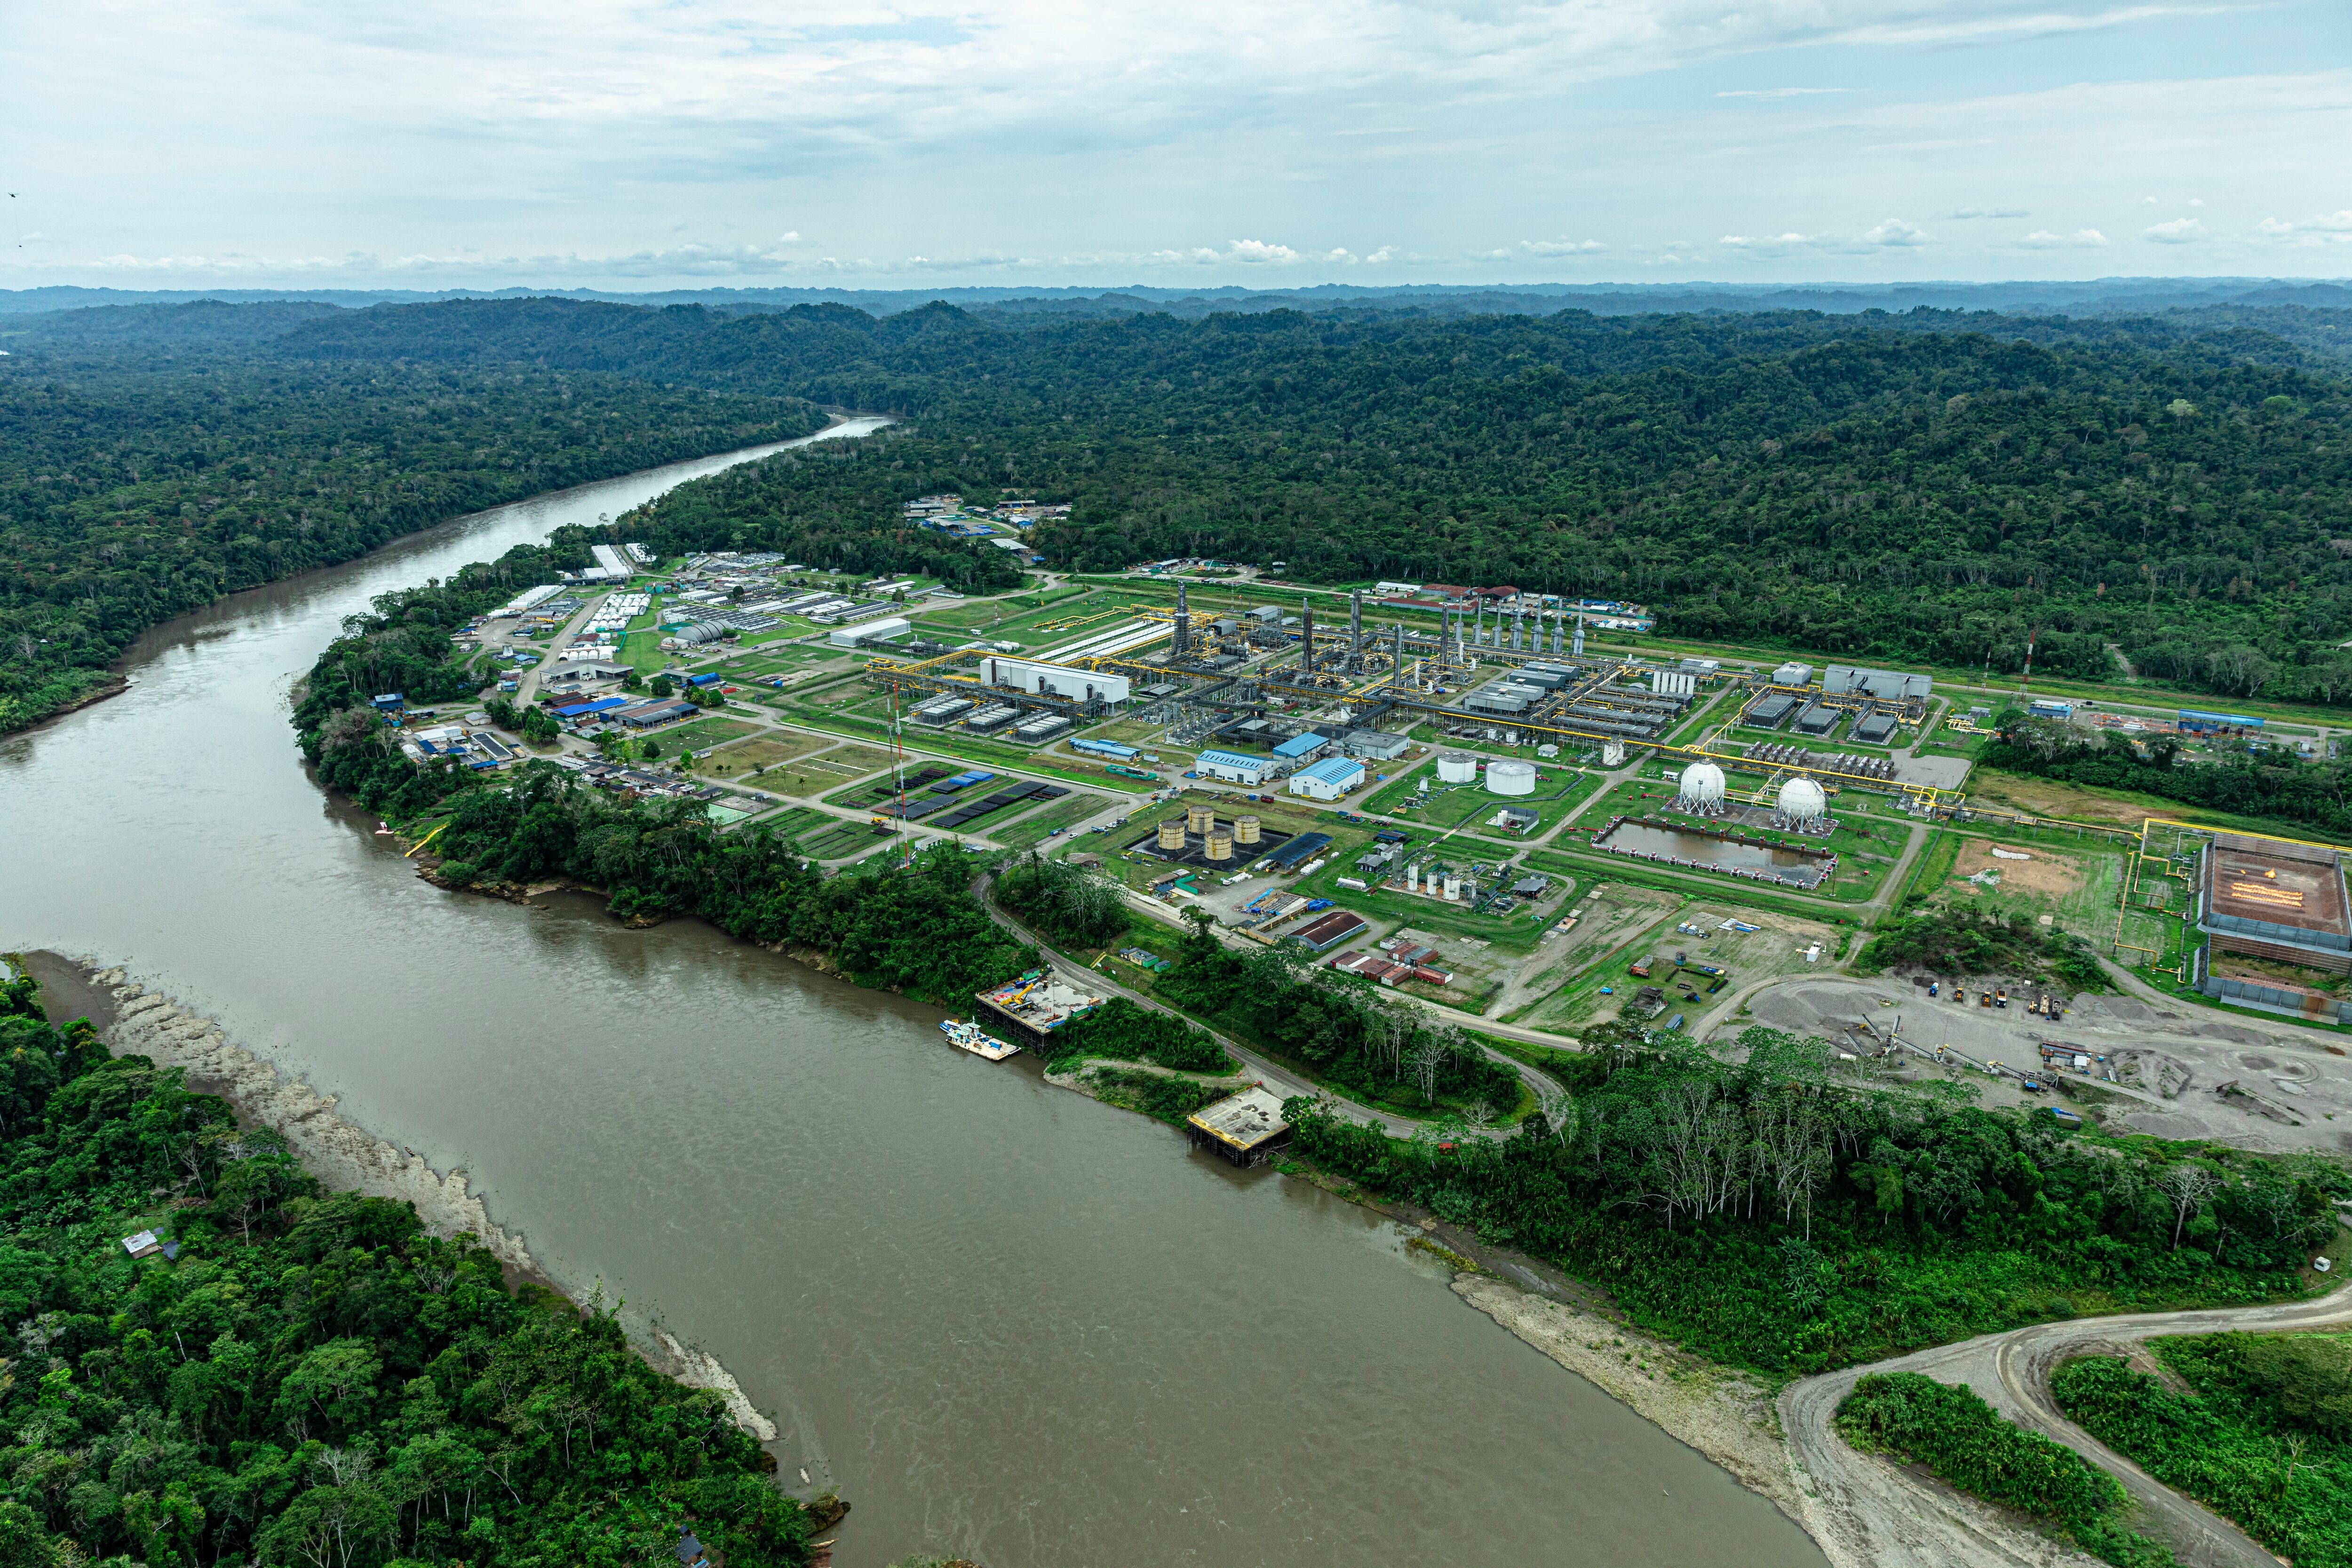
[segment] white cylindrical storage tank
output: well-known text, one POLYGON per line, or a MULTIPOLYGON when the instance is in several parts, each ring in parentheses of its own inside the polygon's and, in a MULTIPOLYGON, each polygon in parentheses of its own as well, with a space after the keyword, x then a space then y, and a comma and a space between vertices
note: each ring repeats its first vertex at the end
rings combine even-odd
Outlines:
POLYGON ((1783 782, 1776 797, 1777 809, 1785 816, 1798 820, 1810 820, 1826 815, 1826 797, 1821 785, 1811 778, 1797 774, 1783 782))
POLYGON ((1407 866, 1406 885, 1408 892, 1418 892, 1421 868, 1417 861, 1407 866))
POLYGON ((1437 776, 1441 782, 1459 784, 1472 781, 1476 777, 1477 766, 1475 759, 1467 752, 1442 752, 1437 761, 1437 776))
POLYGON ((1449 873, 1444 876, 1443 883, 1443 896, 1446 900, 1458 901, 1460 894, 1461 879, 1456 874, 1449 873))
POLYGON ((1685 768, 1680 775, 1677 804, 1685 809, 1706 809, 1719 805, 1724 801, 1727 787, 1725 776, 1721 769, 1713 763, 1701 762, 1685 768))
POLYGON ((1537 771, 1534 763, 1517 761, 1496 761, 1489 763, 1486 772, 1486 790, 1496 795, 1517 796, 1531 795, 1534 791, 1537 780, 1537 771))

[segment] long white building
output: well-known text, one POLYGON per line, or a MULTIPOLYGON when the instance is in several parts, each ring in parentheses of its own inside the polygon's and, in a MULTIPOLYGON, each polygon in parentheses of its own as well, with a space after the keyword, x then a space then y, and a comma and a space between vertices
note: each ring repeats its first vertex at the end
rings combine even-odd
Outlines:
POLYGON ((1130 683, 1127 677, 1048 662, 992 656, 982 662, 982 679, 987 684, 1011 687, 1032 693, 1055 695, 1079 700, 1098 697, 1108 702, 1125 701, 1130 697, 1130 683))

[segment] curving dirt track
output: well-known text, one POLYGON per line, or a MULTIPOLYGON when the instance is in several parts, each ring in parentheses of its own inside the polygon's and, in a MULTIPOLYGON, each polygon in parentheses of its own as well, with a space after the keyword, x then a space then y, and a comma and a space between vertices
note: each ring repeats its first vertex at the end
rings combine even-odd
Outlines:
POLYGON ((1838 1405, 1863 1375, 1911 1370, 1947 1383, 1965 1383, 2012 1420, 2057 1440, 2118 1477, 2140 1509, 2137 1529, 2168 1540, 2184 1568, 2272 1568, 2279 1560, 2230 1522, 2167 1488, 2066 1420, 2048 1390, 2048 1376, 2063 1361, 2163 1335, 2321 1327, 2352 1321, 2352 1284, 2315 1300, 2242 1309, 2146 1314, 2040 1324, 1803 1380, 1781 1391, 1778 1408, 1803 1500, 1805 1526, 1838 1568, 1977 1568, 1980 1565, 2088 1563, 2089 1558, 2019 1530, 1991 1510, 1921 1479, 1910 1471, 1848 1447, 1832 1425, 1838 1405))

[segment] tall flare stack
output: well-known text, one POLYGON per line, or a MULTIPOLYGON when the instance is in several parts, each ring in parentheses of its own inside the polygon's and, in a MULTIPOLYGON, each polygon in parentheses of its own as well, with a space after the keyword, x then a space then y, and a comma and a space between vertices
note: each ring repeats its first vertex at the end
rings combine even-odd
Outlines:
POLYGON ((1347 663, 1349 673, 1360 672, 1362 658, 1362 591, 1359 589, 1351 593, 1349 620, 1349 638, 1347 663))
POLYGON ((1171 649, 1172 657, 1179 658, 1186 657, 1191 652, 1191 635, 1186 584, 1181 580, 1178 584, 1171 649))

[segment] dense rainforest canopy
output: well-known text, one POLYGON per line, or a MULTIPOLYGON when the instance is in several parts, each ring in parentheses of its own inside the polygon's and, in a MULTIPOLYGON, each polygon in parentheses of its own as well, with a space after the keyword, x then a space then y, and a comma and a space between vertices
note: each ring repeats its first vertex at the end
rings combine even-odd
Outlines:
POLYGON ((305 322, 277 342, 280 352, 363 361, 401 354, 466 365, 526 360, 778 391, 917 416, 880 466, 805 470, 778 509, 872 510, 929 489, 1033 492, 1076 507, 1034 537, 1056 563, 1098 570, 1181 553, 1286 563, 1294 577, 1333 582, 1384 577, 1489 583, 1654 601, 1665 634, 2016 670, 2037 627, 2041 668, 2094 678, 2136 669, 2220 694, 2352 700, 2352 529, 2347 387, 2325 360, 2260 329, 2261 312, 2078 321, 1951 313, 1426 318, 1406 312, 1042 320, 934 306, 878 320, 840 306, 747 316, 528 300, 379 310, 305 322))
POLYGON ((909 416, 882 439, 687 488, 630 521, 669 547, 761 546, 859 570, 919 569, 992 587, 1006 564, 902 524, 898 502, 936 489, 1072 502, 1034 542, 1056 565, 1099 570, 1180 553, 1286 563, 1293 576, 1328 584, 1386 577, 1494 583, 1653 602, 1665 634, 1879 659, 2017 669, 2032 636, 2042 670, 2099 679, 2129 669, 2219 695, 2352 703, 2352 406, 2331 342, 2338 311, 2246 307, 2084 319, 1971 312, 1436 316, 1409 310, 1083 316, 929 306, 879 318, 837 304, 752 313, 531 299, 334 310, 281 305, 121 310, 31 337, 0 378, 10 460, 0 467, 11 699, 22 713, 50 700, 60 667, 89 668, 156 616, 485 501, 662 456, 730 444, 792 398, 909 416))
POLYGON ((1806 1372, 1860 1363, 2053 1316, 2294 1296, 2305 1251, 2335 1233, 2334 1201, 2348 1194, 2344 1168, 2324 1156, 2262 1158, 2225 1148, 2066 1133, 2044 1117, 1864 1089, 1840 1075, 1830 1046, 1755 1027, 1739 1037, 1747 1059, 1728 1065, 1693 1043, 1666 1044, 1612 1022, 1585 1032, 1586 1054, 1553 1058, 1574 1094, 1549 1100, 1507 1142, 1394 1140, 1295 1100, 1296 1150, 1323 1168, 1528 1249, 1604 1288, 1632 1314, 1714 1357, 1778 1370, 1806 1372))
POLYGON ((631 1568, 666 1557, 686 1524, 740 1568, 781 1568, 808 1561, 809 1516, 767 1479, 774 1463, 730 1417, 721 1397, 660 1376, 631 1349, 611 1313, 535 1287, 509 1288, 494 1258, 471 1239, 425 1236, 409 1205, 321 1189, 271 1132, 240 1129, 229 1108, 139 1056, 110 1060, 85 1022, 58 1030, 44 1021, 30 981, 0 987, 0 1305, 16 1342, 0 1390, 0 1560, 14 1568, 246 1563, 324 1568, 467 1563, 471 1568, 631 1568), (121 1239, 144 1229, 169 1245, 134 1258, 121 1239))
MULTIPOLYGON (((355 557, 404 534, 474 510, 656 464, 812 431, 824 417, 798 399, 660 387, 641 379, 516 368, 404 367, 269 362, 215 353, 168 363, 152 343, 142 358, 11 354, 0 370, 0 732, 36 721, 102 683, 104 669, 147 627, 227 594, 355 557)), ((280 331, 293 317, 278 307, 248 307, 280 331)))

